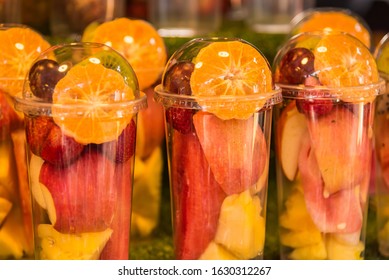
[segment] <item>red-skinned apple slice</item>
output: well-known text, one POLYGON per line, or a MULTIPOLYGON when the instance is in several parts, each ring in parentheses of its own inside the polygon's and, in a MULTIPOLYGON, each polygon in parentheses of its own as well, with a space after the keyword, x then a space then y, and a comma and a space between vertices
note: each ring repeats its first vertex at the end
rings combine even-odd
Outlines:
POLYGON ((171 158, 171 175, 174 205, 173 212, 174 233, 176 257, 179 259, 198 259, 208 246, 215 236, 220 210, 225 194, 215 179, 202 150, 201 146, 197 138, 194 134, 182 134, 178 131, 174 131, 171 158))
POLYGON ((227 195, 238 193, 246 190, 257 182, 264 170, 268 159, 266 141, 260 126, 256 122, 255 116, 245 120, 232 119, 230 120, 222 120, 211 114, 202 112, 198 112, 193 117, 193 122, 203 151, 216 180, 221 186, 227 195))
POLYGON ((369 143, 371 138, 371 134, 369 135, 368 128, 360 122, 356 116, 346 108, 338 106, 328 114, 319 118, 309 119, 308 124, 308 128, 312 143, 312 148, 316 158, 324 183, 324 191, 331 194, 343 189, 356 187, 366 175, 366 170, 369 170, 371 161, 371 149, 369 143))
POLYGON ((129 160, 124 163, 115 165, 115 185, 117 189, 117 202, 115 205, 115 212, 112 221, 111 228, 113 231, 111 237, 105 246, 100 256, 100 259, 115 260, 125 260, 129 258, 130 232, 131 208, 131 198, 132 192, 131 171, 133 160, 129 160))
POLYGON ((307 122, 305 116, 299 112, 296 106, 296 102, 292 101, 283 110, 276 125, 276 131, 275 140, 278 158, 284 175, 292 182, 295 178, 298 167, 298 154, 300 150, 302 138, 307 129, 307 122))
POLYGON ((56 213, 56 222, 54 225, 55 229, 62 233, 75 233, 95 231, 101 231, 111 226, 112 219, 114 214, 116 199, 117 201, 117 189, 114 183, 114 164, 110 160, 100 153, 91 148, 85 150, 76 162, 64 168, 57 167, 46 162, 42 166, 39 178, 40 182, 48 189, 52 196, 56 213))
POLYGON ((299 167, 306 205, 308 211, 315 224, 321 232, 346 233, 352 233, 361 229, 363 217, 360 201, 360 187, 358 186, 341 190, 328 196, 324 191, 324 186, 319 167, 308 136, 305 136, 303 141, 299 157, 299 167))

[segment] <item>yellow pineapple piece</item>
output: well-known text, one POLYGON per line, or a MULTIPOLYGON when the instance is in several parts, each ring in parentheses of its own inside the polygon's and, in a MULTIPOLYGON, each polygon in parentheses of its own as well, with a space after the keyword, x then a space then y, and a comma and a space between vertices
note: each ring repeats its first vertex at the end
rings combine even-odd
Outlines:
POLYGON ((64 234, 56 231, 52 225, 46 224, 40 224, 37 231, 40 241, 39 245, 41 249, 40 254, 41 259, 56 260, 94 260, 98 259, 101 253, 111 236, 113 231, 109 228, 101 232, 93 232, 77 234, 64 234))
POLYGON ((300 231, 307 230, 317 230, 317 229, 310 216, 306 208, 304 196, 301 190, 296 186, 291 192, 287 199, 285 203, 285 210, 280 216, 279 222, 281 227, 292 230, 296 230, 300 231))
POLYGON ((248 190, 239 194, 234 194, 226 197, 222 204, 219 219, 218 226, 214 240, 223 246, 232 253, 241 259, 250 259, 256 257, 263 250, 265 235, 265 220, 261 215, 262 208, 260 204, 260 199, 256 196, 251 196, 249 190, 248 190))
POLYGON ((135 235, 146 236, 150 234, 153 229, 157 226, 160 212, 160 207, 163 161, 162 149, 158 146, 145 161, 140 160, 138 156, 135 156, 136 160, 135 166, 135 172, 137 175, 134 179, 133 192, 131 226, 131 233, 135 235), (141 163, 139 167, 136 164, 141 163))
POLYGON ((313 245, 297 248, 292 251, 289 256, 290 259, 301 260, 323 260, 327 258, 327 253, 325 243, 322 241, 313 245))
POLYGON ((303 247, 313 245, 323 241, 322 239, 322 235, 320 231, 316 229, 311 229, 313 230, 291 231, 282 231, 280 235, 280 241, 282 245, 290 247, 295 248, 303 247))
POLYGON ((222 246, 218 244, 213 241, 212 240, 204 252, 200 257, 199 259, 202 260, 238 260, 238 258, 222 246))
POLYGON ((326 239, 326 250, 327 248, 328 259, 333 260, 360 260, 362 259, 361 254, 364 250, 364 245, 361 241, 356 245, 344 245, 346 244, 340 242, 335 238, 329 234, 327 238, 326 239))

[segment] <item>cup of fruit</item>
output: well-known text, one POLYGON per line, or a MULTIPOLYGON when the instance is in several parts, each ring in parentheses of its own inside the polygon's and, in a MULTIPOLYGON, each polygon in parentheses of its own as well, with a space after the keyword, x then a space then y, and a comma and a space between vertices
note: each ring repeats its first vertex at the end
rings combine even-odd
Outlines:
POLYGON ((175 256, 178 259, 262 259, 265 236, 266 200, 269 159, 270 131, 273 106, 281 101, 280 91, 274 87, 270 66, 259 50, 244 40, 228 38, 198 38, 190 41, 177 50, 168 62, 160 85, 156 87, 155 99, 164 106, 166 126, 167 146, 172 204, 172 213, 175 256))
POLYGON ((383 92, 384 84, 380 78, 374 58, 367 47, 359 40, 346 33, 332 32, 322 33, 301 33, 289 39, 280 49, 275 59, 273 67, 275 83, 282 88, 283 102, 275 112, 275 131, 276 163, 281 252, 281 259, 362 259, 364 255, 369 182, 373 150, 373 117, 376 97, 383 92))
POLYGON ((375 188, 375 196, 377 220, 377 226, 379 250, 380 254, 385 257, 389 257, 389 163, 389 152, 386 156, 386 151, 389 147, 389 134, 388 130, 389 120, 389 113, 387 108, 389 100, 388 84, 389 80, 389 66, 388 62, 389 54, 389 34, 386 34, 381 40, 377 46, 374 54, 376 59, 378 68, 380 75, 385 81, 387 85, 385 94, 379 96, 376 101, 375 118, 375 162, 375 188))
POLYGON ((25 141, 25 133, 23 123, 23 115, 14 110, 14 97, 22 91, 24 78, 28 71, 31 64, 38 55, 51 45, 36 31, 24 25, 8 24, 0 24, 0 39, 1 43, 0 50, 0 110, 2 115, 0 119, 0 259, 33 259, 33 240, 31 210, 31 197, 28 184, 25 141))
POLYGON ((35 240, 35 258, 40 259, 129 259, 129 253, 131 202, 137 123, 137 113, 147 105, 145 95, 139 91, 137 79, 132 68, 124 58, 110 47, 97 43, 71 43, 52 47, 41 54, 33 64, 24 83, 23 95, 16 98, 16 108, 24 113, 29 156, 28 160, 33 209, 33 220, 35 240))

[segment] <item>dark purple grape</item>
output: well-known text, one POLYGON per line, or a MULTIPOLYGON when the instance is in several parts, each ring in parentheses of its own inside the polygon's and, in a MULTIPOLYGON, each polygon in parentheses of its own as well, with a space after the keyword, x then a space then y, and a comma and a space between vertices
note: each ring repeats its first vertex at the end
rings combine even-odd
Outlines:
POLYGON ((32 92, 35 96, 47 101, 52 101, 52 95, 55 87, 58 81, 64 77, 66 73, 65 71, 59 71, 59 66, 57 62, 53 60, 49 59, 44 59, 36 62, 31 68, 29 72, 29 77, 30 87, 32 92))
POLYGON ((290 84, 303 84, 305 79, 314 72, 314 54, 309 50, 305 48, 295 48, 288 51, 282 58, 279 64, 278 73, 275 78, 277 83, 290 84))
POLYGON ((190 78, 192 73, 194 69, 194 64, 190 62, 181 62, 176 64, 170 69, 168 71, 164 76, 163 85, 166 90, 172 93, 186 95, 191 95, 190 78))

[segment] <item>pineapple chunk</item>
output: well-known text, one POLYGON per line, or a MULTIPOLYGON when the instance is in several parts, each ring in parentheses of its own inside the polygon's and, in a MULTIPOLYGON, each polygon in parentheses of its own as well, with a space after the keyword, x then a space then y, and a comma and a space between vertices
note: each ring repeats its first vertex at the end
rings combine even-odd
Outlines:
POLYGON ((326 244, 322 241, 312 245, 294 249, 290 254, 289 257, 290 259, 299 260, 323 260, 327 258, 327 253, 325 245, 326 244))
POLYGON ((0 197, 0 229, 3 222, 7 216, 11 209, 13 204, 8 200, 4 198, 0 197))
POLYGON ((260 204, 260 199, 256 196, 251 196, 249 190, 248 190, 239 194, 234 194, 225 198, 221 207, 218 226, 215 237, 215 242, 219 243, 236 256, 241 259, 250 259, 258 256, 263 249, 265 236, 265 220, 261 215, 262 208, 260 204))
POLYGON ((95 260, 99 258, 101 252, 110 238, 113 231, 109 228, 101 232, 93 232, 77 234, 64 234, 56 231, 52 225, 46 224, 39 224, 37 232, 40 239, 40 249, 41 247, 40 255, 41 259, 56 260, 95 260))
POLYGON ((204 252, 200 257, 199 259, 202 260, 238 260, 238 258, 231 253, 220 245, 212 241, 210 243, 204 252))
POLYGON ((323 241, 322 236, 320 231, 316 229, 312 229, 314 230, 292 231, 282 231, 280 235, 280 241, 282 245, 295 248, 303 247, 313 245, 323 241))
POLYGON ((364 250, 364 245, 361 241, 356 245, 344 245, 346 244, 340 242, 335 238, 330 235, 329 235, 327 239, 326 240, 326 246, 328 255, 328 259, 333 260, 361 260, 362 258, 362 253, 364 250))

